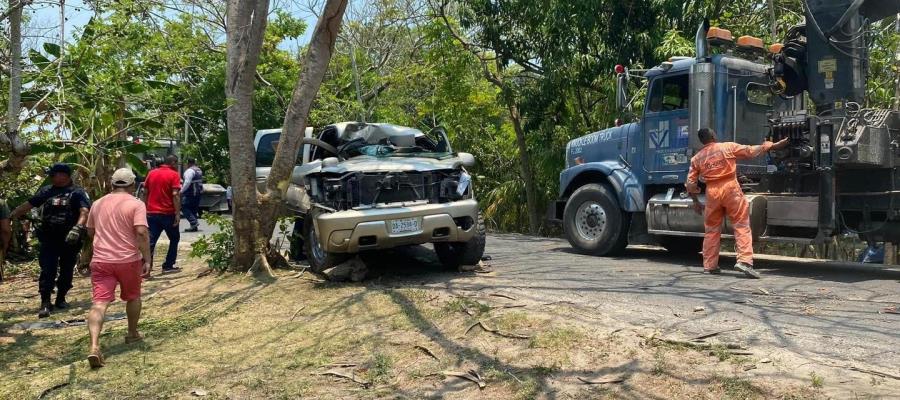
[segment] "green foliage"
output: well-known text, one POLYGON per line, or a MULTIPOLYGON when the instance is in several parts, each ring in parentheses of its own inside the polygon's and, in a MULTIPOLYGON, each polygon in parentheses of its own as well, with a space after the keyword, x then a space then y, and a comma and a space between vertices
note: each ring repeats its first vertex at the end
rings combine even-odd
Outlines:
POLYGON ((207 213, 203 216, 209 225, 217 227, 217 231, 209 235, 203 235, 195 242, 191 244, 191 249, 189 256, 193 258, 205 258, 208 268, 219 271, 224 271, 231 267, 232 260, 234 255, 234 230, 231 221, 215 214, 207 213))

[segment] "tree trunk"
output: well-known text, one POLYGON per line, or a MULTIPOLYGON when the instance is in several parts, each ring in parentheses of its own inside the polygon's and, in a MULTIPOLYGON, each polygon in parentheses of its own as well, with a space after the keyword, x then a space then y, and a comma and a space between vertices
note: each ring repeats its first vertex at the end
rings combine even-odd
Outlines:
POLYGON ((7 124, 4 134, 0 135, 0 145, 7 149, 8 158, 0 162, 0 173, 17 173, 23 168, 28 151, 28 145, 19 137, 19 117, 21 110, 21 81, 22 75, 21 56, 21 42, 22 6, 25 2, 21 2, 9 9, 10 41, 10 74, 9 95, 7 107, 7 124))
POLYGON ((525 186, 526 198, 526 213, 528 217, 529 233, 535 236, 539 231, 540 223, 536 208, 537 197, 532 168, 520 114, 517 105, 508 90, 504 90, 504 94, 512 123, 514 128, 519 155, 520 171, 525 186))
POLYGON ((328 0, 313 33, 307 52, 301 63, 302 70, 299 79, 294 88, 291 100, 286 113, 280 139, 267 182, 266 191, 262 199, 259 237, 267 242, 272 236, 285 193, 288 187, 307 124, 308 116, 314 100, 326 73, 334 48, 348 0, 328 0))
POLYGON ((250 268, 261 253, 258 239, 256 234, 259 224, 259 208, 255 174, 255 152, 253 146, 254 132, 252 120, 253 112, 253 95, 256 69, 264 37, 269 0, 229 0, 227 4, 227 18, 226 41, 227 45, 225 94, 229 105, 227 112, 227 124, 229 144, 230 168, 233 192, 234 212, 233 216, 235 249, 233 264, 234 269, 244 270, 250 268))

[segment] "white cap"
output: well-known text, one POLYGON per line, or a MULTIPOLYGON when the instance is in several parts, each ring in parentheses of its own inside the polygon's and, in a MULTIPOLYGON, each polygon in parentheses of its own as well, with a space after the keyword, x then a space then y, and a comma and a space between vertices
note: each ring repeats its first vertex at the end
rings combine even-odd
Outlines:
POLYGON ((134 184, 136 177, 134 173, 128 168, 120 168, 115 171, 112 175, 111 182, 114 187, 126 187, 134 184))

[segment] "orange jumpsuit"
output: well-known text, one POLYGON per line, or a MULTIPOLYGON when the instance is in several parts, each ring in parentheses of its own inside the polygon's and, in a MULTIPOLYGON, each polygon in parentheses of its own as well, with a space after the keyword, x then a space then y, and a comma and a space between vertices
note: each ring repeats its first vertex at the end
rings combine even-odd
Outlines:
POLYGON ((752 266, 753 262, 752 237, 749 221, 749 205, 744 196, 736 177, 736 160, 754 158, 766 153, 774 144, 768 141, 760 145, 751 146, 730 142, 719 143, 715 142, 707 144, 696 154, 692 157, 686 187, 689 193, 699 193, 698 177, 702 177, 706 183, 705 230, 702 253, 704 270, 712 270, 718 268, 718 263, 722 224, 726 215, 732 223, 738 255, 736 260, 752 266))

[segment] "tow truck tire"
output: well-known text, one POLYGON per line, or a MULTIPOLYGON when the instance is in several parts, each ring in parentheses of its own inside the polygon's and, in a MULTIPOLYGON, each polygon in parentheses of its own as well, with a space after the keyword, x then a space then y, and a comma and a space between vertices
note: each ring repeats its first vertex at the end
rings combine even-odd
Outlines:
POLYGON ((681 255, 692 255, 701 252, 702 248, 703 238, 701 237, 662 236, 658 236, 658 240, 661 246, 666 249, 669 253, 681 255))
POLYGON ((622 211, 614 194, 606 185, 598 184, 588 184, 577 189, 569 198, 566 204, 563 216, 563 225, 566 236, 570 244, 580 253, 601 256, 614 256, 622 254, 627 245, 628 230, 630 223, 630 215, 622 211))
POLYGON ((480 262, 484 253, 486 240, 484 219, 480 211, 477 218, 475 237, 474 235, 468 242, 452 242, 434 243, 434 248, 439 260, 444 267, 450 269, 455 269, 462 265, 475 265, 480 262))
POLYGON ((304 218, 304 223, 303 248, 311 270, 316 273, 320 273, 345 261, 351 256, 347 254, 327 252, 320 245, 315 227, 314 220, 323 213, 312 209, 304 218))

